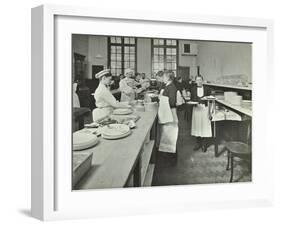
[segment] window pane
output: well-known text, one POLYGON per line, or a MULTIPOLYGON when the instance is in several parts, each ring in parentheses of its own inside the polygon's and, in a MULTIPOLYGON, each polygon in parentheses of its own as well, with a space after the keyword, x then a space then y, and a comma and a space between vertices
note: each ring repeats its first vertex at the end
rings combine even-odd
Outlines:
POLYGON ((116 47, 115 46, 111 46, 111 53, 115 53, 116 51, 116 47))
POLYGON ((116 38, 114 37, 110 37, 110 42, 112 43, 116 43, 116 38))
POLYGON ((164 55, 164 48, 159 48, 159 55, 164 55))
POLYGON ((164 39, 160 39, 159 41, 159 45, 164 45, 164 39))
POLYGON ((161 55, 159 57, 159 62, 164 62, 164 57, 165 56, 161 55))
POLYGON ((116 56, 116 60, 119 61, 121 61, 122 60, 121 55, 122 54, 117 54, 116 56))
POLYGON ((116 60, 116 54, 111 54, 111 60, 116 60))
POLYGON ((122 52, 121 46, 117 46, 116 48, 116 52, 121 54, 122 52))
POLYGON ((167 48, 166 50, 166 54, 169 55, 171 55, 172 51, 172 49, 171 48, 167 48))
POLYGON ((175 45, 177 44, 176 40, 170 40, 173 42, 170 44, 175 45))
POLYGON ((158 45, 159 44, 159 40, 157 39, 153 39, 153 43, 154 45, 158 45))
POLYGON ((164 69, 164 63, 159 63, 158 66, 159 69, 162 70, 164 69))
POLYGON ((153 59, 154 62, 158 62, 159 60, 158 54, 157 56, 154 56, 153 59))
POLYGON ((116 43, 121 43, 121 37, 116 37, 116 43))
POLYGON ((130 68, 133 69, 135 68, 135 62, 130 62, 130 68))
POLYGON ((124 48, 124 52, 125 54, 129 54, 130 50, 130 47, 125 46, 124 48))
POLYGON ((172 60, 172 56, 171 55, 167 55, 166 60, 167 58, 167 62, 171 62, 172 60))
POLYGON ((130 47, 130 53, 135 53, 135 47, 130 47))
POLYGON ((135 38, 130 38, 130 44, 135 44, 135 38))
POLYGON ((158 69, 158 63, 154 63, 153 65, 154 69, 158 69))
POLYGON ((131 43, 130 42, 130 38, 125 37, 124 39, 124 43, 127 44, 131 43))
POLYGON ((172 40, 168 39, 170 40, 166 40, 166 45, 171 45, 176 46, 176 40, 172 40))
POLYGON ((166 65, 166 69, 169 70, 173 69, 172 68, 172 64, 171 63, 167 63, 166 65))
POLYGON ((121 68, 122 64, 121 62, 117 62, 116 65, 117 68, 121 68))
POLYGON ((159 48, 154 48, 154 55, 158 55, 159 53, 159 48))
POLYGON ((133 54, 130 55, 130 60, 133 61, 135 61, 135 55, 133 54))
POLYGON ((126 54, 124 56, 124 61, 128 61, 130 59, 130 55, 126 54))
POLYGON ((124 67, 125 69, 129 68, 129 62, 127 61, 124 62, 124 67))
POLYGON ((175 48, 174 47, 171 51, 172 56, 173 55, 176 55, 177 53, 177 49, 175 48))
POLYGON ((111 68, 115 68, 116 66, 116 62, 111 62, 111 68))

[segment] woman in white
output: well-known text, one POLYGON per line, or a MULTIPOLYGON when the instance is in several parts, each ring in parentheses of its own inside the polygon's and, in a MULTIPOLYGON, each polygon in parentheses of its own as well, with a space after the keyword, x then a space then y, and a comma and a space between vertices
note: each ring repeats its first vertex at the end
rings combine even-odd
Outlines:
POLYGON ((101 120, 108 116, 113 110, 115 108, 130 108, 131 106, 125 103, 121 103, 117 101, 110 91, 109 87, 111 83, 111 79, 112 77, 109 69, 107 69, 100 72, 95 75, 96 78, 99 79, 99 85, 94 94, 94 97, 96 101, 96 104, 97 108, 93 110, 92 114, 93 116, 93 121, 96 122, 101 120))
POLYGON ((133 70, 128 68, 129 69, 125 69, 125 78, 121 79, 119 84, 119 88, 121 92, 121 102, 127 101, 131 102, 129 101, 135 100, 135 95, 136 95, 134 87, 135 83, 135 81, 132 77, 134 76, 134 72, 133 70))
POLYGON ((177 151, 178 125, 178 119, 176 110, 177 96, 177 89, 173 81, 175 76, 173 71, 166 71, 162 74, 164 86, 162 90, 161 88, 159 99, 160 98, 158 115, 160 126, 160 138, 159 151, 162 152, 173 153, 173 158, 174 156, 176 161, 177 157, 177 151))
POLYGON ((195 84, 192 88, 191 91, 191 101, 194 101, 199 103, 193 107, 192 118, 192 124, 191 135, 196 137, 196 141, 197 143, 195 147, 194 146, 194 150, 199 150, 201 147, 204 152, 205 152, 207 148, 207 145, 206 138, 212 137, 212 130, 210 117, 209 110, 209 106, 207 101, 201 99, 205 96, 209 96, 210 94, 210 89, 207 88, 209 87, 203 86, 203 77, 199 75, 200 76, 196 76, 195 81, 196 86, 195 84))

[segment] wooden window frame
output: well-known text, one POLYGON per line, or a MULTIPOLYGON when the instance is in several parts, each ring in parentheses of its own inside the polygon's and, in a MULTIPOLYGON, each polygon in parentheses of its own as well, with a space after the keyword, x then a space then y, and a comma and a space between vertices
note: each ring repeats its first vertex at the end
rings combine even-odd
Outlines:
POLYGON ((152 38, 151 41, 151 76, 153 76, 154 70, 153 72, 153 67, 154 59, 153 61, 154 53, 154 47, 160 47, 164 48, 164 69, 165 69, 167 61, 166 59, 167 57, 166 49, 169 48, 176 48, 177 51, 176 56, 176 74, 178 77, 179 60, 179 40, 175 39, 171 39, 157 38, 152 38), (154 44, 154 40, 155 40, 158 39, 164 40, 164 44, 162 45, 156 45, 154 44), (167 45, 167 40, 174 40, 176 41, 176 45, 167 45))
MULTIPOLYGON (((137 70, 137 39, 136 37, 132 37, 114 36, 109 36, 108 39, 108 68, 111 68, 111 46, 121 46, 121 71, 123 75, 125 70, 124 65, 125 60, 124 59, 124 51, 125 47, 135 47, 135 65, 134 70, 136 74, 137 70), (121 43, 111 43, 111 39, 112 37, 121 38, 121 43), (134 38, 135 42, 135 44, 125 43, 125 38, 134 38)), ((119 76, 118 74, 117 76, 119 76)))

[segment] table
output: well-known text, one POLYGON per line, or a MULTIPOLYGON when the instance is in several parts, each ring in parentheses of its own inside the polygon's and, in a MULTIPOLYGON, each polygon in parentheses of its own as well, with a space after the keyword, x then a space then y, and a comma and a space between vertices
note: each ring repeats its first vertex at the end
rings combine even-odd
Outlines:
POLYGON ((157 135, 157 110, 152 111, 142 112, 136 112, 142 117, 136 122, 137 126, 128 137, 116 140, 108 140, 101 138, 97 146, 81 152, 86 152, 93 153, 92 167, 85 177, 76 185, 75 189, 88 189, 111 188, 119 188, 127 186, 133 181, 133 186, 137 187, 139 186, 143 186, 147 183, 146 180, 152 180, 153 168, 153 160, 156 152, 155 143, 157 135), (150 172, 149 177, 151 178, 146 178, 148 175, 148 171, 150 172))
MULTIPOLYGON (((246 108, 241 106, 233 105, 229 103, 224 100, 218 99, 216 99, 216 102, 231 110, 232 110, 237 113, 243 116, 247 116, 246 117, 247 118, 250 119, 252 118, 252 111, 250 108, 246 108)), ((247 141, 249 142, 251 131, 251 120, 248 121, 250 121, 248 125, 247 126, 247 141)), ((215 156, 218 157, 224 150, 219 153, 218 150, 218 139, 215 139, 215 156)), ((216 127, 214 124, 213 129, 215 133, 216 127)), ((245 118, 245 117, 244 117, 241 118, 245 118)))

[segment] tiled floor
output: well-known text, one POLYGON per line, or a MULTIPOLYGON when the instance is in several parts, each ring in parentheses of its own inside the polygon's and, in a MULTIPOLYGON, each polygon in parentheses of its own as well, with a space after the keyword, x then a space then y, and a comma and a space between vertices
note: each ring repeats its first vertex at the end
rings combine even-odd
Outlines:
MULTIPOLYGON (((210 146, 207 152, 202 152, 202 150, 192 151, 195 144, 195 138, 190 135, 190 123, 183 119, 182 113, 180 111, 179 118, 179 132, 177 161, 173 158, 173 154, 169 154, 160 152, 157 153, 157 160, 152 184, 153 186, 170 185, 200 184, 211 183, 224 183, 229 182, 230 176, 230 170, 226 170, 227 157, 225 152, 218 157, 214 157, 214 146, 210 146)), ((242 182, 251 181, 251 175, 246 164, 243 161, 237 162, 235 168, 233 182, 242 182)), ((223 145, 218 148, 222 149, 223 145)))

